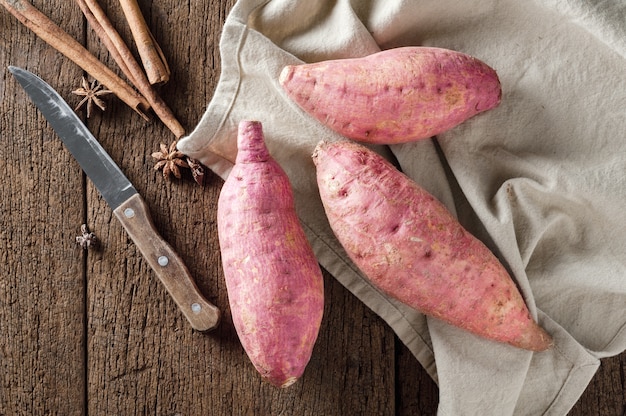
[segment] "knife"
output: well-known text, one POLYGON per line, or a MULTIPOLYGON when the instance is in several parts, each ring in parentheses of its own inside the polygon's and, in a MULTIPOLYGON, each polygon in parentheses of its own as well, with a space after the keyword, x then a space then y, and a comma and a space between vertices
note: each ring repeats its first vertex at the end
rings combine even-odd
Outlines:
POLYGON ((72 109, 54 89, 39 77, 26 70, 9 65, 9 69, 56 132, 108 204, 144 257, 161 281, 193 328, 200 331, 206 331, 216 327, 220 319, 220 312, 218 308, 203 297, 184 263, 169 244, 160 236, 153 223, 146 203, 131 183, 72 109))

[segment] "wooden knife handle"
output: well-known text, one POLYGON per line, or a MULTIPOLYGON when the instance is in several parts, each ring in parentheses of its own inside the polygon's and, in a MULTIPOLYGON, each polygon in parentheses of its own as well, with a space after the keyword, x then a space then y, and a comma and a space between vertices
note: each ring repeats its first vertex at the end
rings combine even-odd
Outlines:
POLYGON ((171 247, 158 233, 150 216, 147 205, 139 194, 134 194, 113 211, 145 258, 194 329, 201 331, 207 331, 216 327, 220 319, 220 312, 218 308, 203 297, 184 263, 171 247))

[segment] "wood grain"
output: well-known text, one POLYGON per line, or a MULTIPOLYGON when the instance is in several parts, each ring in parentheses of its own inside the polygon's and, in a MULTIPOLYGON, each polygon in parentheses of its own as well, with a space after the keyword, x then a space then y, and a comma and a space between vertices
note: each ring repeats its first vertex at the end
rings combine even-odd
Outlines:
MULTIPOLYGON (((82 71, 38 39, 5 11, 0 9, 0 132, 3 181, 0 191, 0 415, 373 415, 435 415, 438 401, 436 385, 384 322, 326 273, 326 307, 319 339, 302 380, 287 390, 278 390, 262 382, 247 358, 234 332, 221 270, 215 218, 217 197, 223 181, 210 173, 203 188, 190 179, 166 181, 153 167, 152 152, 175 138, 159 121, 147 122, 119 101, 110 101, 106 113, 95 112, 86 124, 131 180, 147 204, 157 229, 183 259, 204 296, 224 312, 219 328, 208 333, 194 332, 110 209, 5 68, 9 65, 25 67, 49 82, 73 106, 79 101, 69 93, 78 85, 82 71), (85 222, 101 241, 100 249, 84 251, 73 242, 85 222)), ((227 14, 235 0, 153 1, 138 1, 149 27, 166 55, 172 72, 170 82, 158 88, 162 96, 188 131, 198 123, 215 88, 220 73, 219 38, 227 14)), ((626 354, 604 360, 598 373, 570 415, 623 416, 625 408, 626 354)), ((31 1, 36 6, 114 70, 115 65, 73 2, 31 1)), ((113 22, 125 21, 118 2, 100 2, 113 22)), ((133 40, 129 29, 120 24, 117 28, 126 41, 133 40)))
MULTIPOLYGON (((4 10, 0 17, 3 78, 1 86, 0 135, 2 142, 0 149, 3 177, 0 193, 0 346, 0 414, 15 415, 60 413, 70 415, 82 415, 85 405, 85 272, 84 253, 73 242, 85 217, 83 188, 84 184, 80 168, 54 137, 52 131, 17 84, 6 80, 11 76, 6 68, 8 64, 37 69, 39 60, 43 58, 55 71, 55 78, 62 83, 80 76, 80 71, 56 53, 50 53, 44 43, 33 37, 4 10)), ((41 4, 46 14, 65 19, 73 36, 80 35, 81 16, 72 9, 41 4)))

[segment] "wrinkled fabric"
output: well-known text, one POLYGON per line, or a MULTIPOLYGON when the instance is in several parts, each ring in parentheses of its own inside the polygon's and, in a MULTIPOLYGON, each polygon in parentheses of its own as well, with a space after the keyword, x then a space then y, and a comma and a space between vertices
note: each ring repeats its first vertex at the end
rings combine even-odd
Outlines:
POLYGON ((261 120, 270 151, 288 173, 294 189, 298 213, 321 265, 388 324, 438 384, 440 392, 439 415, 565 415, 577 401, 598 368, 600 359, 622 353, 626 348, 626 211, 623 207, 626 193, 626 3, 620 0, 539 0, 523 2, 512 0, 413 0, 317 0, 239 0, 227 18, 221 40, 222 74, 204 115, 192 133, 179 142, 179 149, 204 163, 225 179, 236 156, 236 131, 240 119, 261 120), (513 275, 534 317, 556 339, 554 348, 535 354, 483 339, 424 315, 390 299, 370 285, 349 260, 327 224, 317 190, 311 154, 318 141, 342 139, 291 102, 278 84, 278 74, 286 64, 362 56, 399 46, 436 46, 468 53, 497 70, 504 90, 501 104, 432 139, 406 144, 374 148, 446 205, 470 231, 491 248, 513 275))

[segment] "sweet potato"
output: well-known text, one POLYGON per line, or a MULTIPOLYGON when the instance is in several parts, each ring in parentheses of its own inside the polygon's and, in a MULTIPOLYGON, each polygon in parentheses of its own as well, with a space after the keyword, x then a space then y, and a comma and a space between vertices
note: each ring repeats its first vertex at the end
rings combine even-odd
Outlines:
POLYGON ((275 386, 286 387, 294 383, 303 373, 309 361, 318 335, 324 308, 324 293, 322 272, 296 214, 291 186, 287 175, 271 156, 265 144, 261 123, 256 121, 242 121, 239 126, 236 163, 224 184, 218 200, 217 221, 222 263, 232 317, 236 331, 246 353, 261 376, 275 386))
POLYGON ((551 337, 533 320, 521 295, 514 282, 502 264, 486 246, 467 231, 439 201, 379 155, 359 144, 347 140, 333 143, 322 142, 317 146, 313 155, 321 199, 332 229, 349 256, 371 282, 382 291, 417 310, 484 337, 534 351, 546 350, 551 344, 551 337))
POLYGON ((279 77, 279 81, 289 97, 308 113, 330 128, 342 135, 357 141, 378 144, 394 144, 424 139, 447 131, 475 115, 499 105, 501 97, 501 86, 496 72, 486 64, 468 55, 446 49, 427 47, 405 47, 387 50, 361 58, 332 60, 284 67, 279 77))

